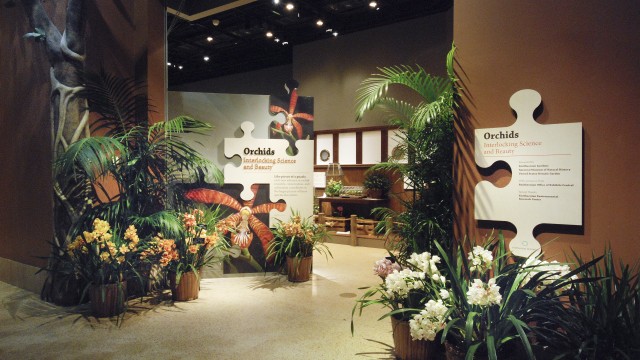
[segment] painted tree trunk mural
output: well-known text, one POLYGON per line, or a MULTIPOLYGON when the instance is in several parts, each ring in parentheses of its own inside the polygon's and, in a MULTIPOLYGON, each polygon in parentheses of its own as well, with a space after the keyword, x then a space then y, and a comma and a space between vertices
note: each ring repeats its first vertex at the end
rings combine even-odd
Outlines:
MULTIPOLYGON (((52 151, 54 160, 67 149, 69 145, 81 138, 89 135, 89 112, 86 100, 83 96, 83 76, 85 60, 85 28, 86 4, 84 0, 69 0, 67 4, 65 26, 62 32, 57 28, 47 13, 40 0, 20 0, 34 33, 27 34, 26 37, 31 37, 43 44, 50 64, 50 125, 52 140, 52 151)), ((63 187, 54 170, 53 176, 54 206, 53 212, 54 218, 54 251, 59 251, 69 237, 69 230, 74 221, 79 217, 82 210, 87 204, 82 195, 91 184, 71 182, 64 182, 70 184, 63 187)), ((55 287, 55 276, 50 276, 43 290, 43 295, 46 299, 55 301, 55 295, 51 295, 51 289, 55 287)), ((47 267, 55 269, 57 264, 51 264, 47 267)))
MULTIPOLYGON (((50 65, 50 122, 54 160, 72 143, 85 136, 89 136, 89 113, 86 99, 82 97, 83 84, 82 77, 85 61, 85 27, 86 5, 85 0, 69 0, 67 5, 65 27, 62 33, 54 24, 46 12, 40 0, 23 0, 21 1, 30 23, 35 32, 32 37, 43 42, 50 65)), ((54 205, 55 233, 54 240, 57 245, 62 245, 68 236, 68 230, 71 223, 79 214, 79 208, 84 205, 73 203, 69 194, 82 189, 86 185, 76 186, 71 189, 61 188, 54 173, 54 205)))

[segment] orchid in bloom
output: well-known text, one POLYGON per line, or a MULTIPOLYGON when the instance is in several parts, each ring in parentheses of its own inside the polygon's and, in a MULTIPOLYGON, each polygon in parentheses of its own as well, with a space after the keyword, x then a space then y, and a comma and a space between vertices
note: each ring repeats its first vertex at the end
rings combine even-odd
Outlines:
POLYGON ((440 300, 435 301, 432 299, 425 304, 425 308, 415 315, 413 317, 409 322, 410 328, 410 333, 413 340, 427 340, 431 341, 435 340, 436 334, 444 328, 446 320, 445 316, 448 310, 447 306, 440 300))
POLYGON ((468 255, 468 259, 470 262, 470 271, 476 271, 482 273, 486 271, 491 265, 493 261, 493 257, 492 252, 480 246, 475 246, 472 251, 468 255))
POLYGON ((389 274, 393 273, 394 270, 398 271, 402 270, 399 264, 394 262, 387 258, 383 258, 376 261, 373 270, 374 270, 374 274, 380 276, 384 280, 389 274))
POLYGON ((402 299, 406 298, 410 290, 420 290, 424 289, 424 284, 425 274, 422 272, 418 272, 407 269, 400 270, 402 271, 395 270, 385 278, 385 286, 387 295, 398 299, 402 299))
POLYGON ((492 278, 485 284, 482 280, 478 279, 474 279, 467 292, 467 297, 469 304, 482 306, 499 305, 502 300, 501 294, 499 293, 500 287, 496 285, 495 278, 492 278))
MULTIPOLYGON (((536 274, 543 272, 545 273, 540 279, 541 284, 539 286, 540 288, 548 286, 557 280, 566 276, 571 270, 569 266, 558 262, 554 260, 550 262, 541 260, 535 257, 529 257, 522 266, 522 268, 526 273, 522 281, 521 286, 525 286, 536 274)), ((573 275, 571 279, 577 279, 577 275, 573 275)))

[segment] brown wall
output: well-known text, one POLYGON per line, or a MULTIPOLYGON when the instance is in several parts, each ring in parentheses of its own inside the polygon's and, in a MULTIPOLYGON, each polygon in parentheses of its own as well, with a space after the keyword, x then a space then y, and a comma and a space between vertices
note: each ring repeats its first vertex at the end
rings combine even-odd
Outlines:
MULTIPOLYGON (((562 229, 537 236, 541 243, 558 238, 544 250, 549 255, 560 255, 571 247, 587 256, 592 252, 601 253, 606 243, 611 243, 616 255, 628 261, 637 260, 640 253, 640 181, 640 168, 636 160, 639 154, 640 124, 637 112, 637 100, 640 96, 640 25, 637 15, 640 11, 640 3, 632 1, 532 0, 523 1, 486 0, 482 1, 456 1, 454 12, 454 37, 458 50, 456 56, 456 71, 464 88, 461 114, 457 122, 456 166, 456 205, 458 235, 486 233, 488 229, 479 229, 473 217, 473 188, 481 178, 473 158, 473 128, 510 126, 515 120, 508 103, 510 96, 518 90, 526 88, 536 89, 542 96, 543 110, 537 121, 543 124, 582 122, 584 137, 584 227, 573 235, 562 229)), ((493 177, 504 184, 508 180, 503 173, 493 177)))
MULTIPOLYGON (((34 257, 48 255, 48 243, 52 238, 51 127, 49 120, 49 65, 41 44, 22 38, 24 34, 31 31, 24 11, 19 3, 10 9, 0 5, 0 133, 3 137, 0 146, 0 246, 0 257, 31 265, 39 266, 45 263, 34 257)), ((134 76, 139 79, 147 79, 147 70, 149 74, 149 93, 159 100, 154 102, 160 115, 164 116, 164 9, 161 1, 138 2, 130 1, 114 2, 88 2, 87 20, 87 68, 98 69, 103 65, 108 71, 124 76, 134 76)), ((55 24, 60 27, 64 25, 66 1, 45 1, 45 7, 55 24)))

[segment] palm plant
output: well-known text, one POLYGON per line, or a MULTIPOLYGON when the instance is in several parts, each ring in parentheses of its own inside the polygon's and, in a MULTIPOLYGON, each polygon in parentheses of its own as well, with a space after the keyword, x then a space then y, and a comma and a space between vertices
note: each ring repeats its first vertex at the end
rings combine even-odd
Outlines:
MULTIPOLYGON (((410 198, 397 197, 406 210, 398 214, 388 209, 375 209, 381 217, 393 217, 400 225, 397 231, 402 240, 396 244, 397 250, 406 256, 414 252, 435 251, 432 241, 438 239, 444 244, 450 244, 452 240, 453 215, 452 190, 453 132, 453 120, 455 104, 455 77, 452 70, 455 45, 447 55, 448 79, 430 75, 422 67, 400 66, 380 68, 381 73, 363 81, 356 95, 357 102, 356 106, 357 120, 361 120, 365 112, 379 107, 384 112, 390 125, 399 127, 400 145, 388 161, 374 165, 371 170, 382 170, 398 174, 400 179, 410 185, 414 189, 410 198), (387 96, 390 85, 399 85, 409 89, 419 96, 420 101, 417 105, 387 96)), ((387 222, 382 221, 380 226, 384 227, 387 222)), ((387 228, 388 233, 392 230, 387 228)))
POLYGON ((104 132, 103 136, 88 137, 74 143, 57 159, 55 168, 64 188, 68 190, 66 197, 70 199, 82 196, 89 205, 72 226, 71 236, 75 236, 77 232, 98 217, 112 223, 118 223, 130 219, 139 229, 142 238, 161 227, 176 230, 180 225, 174 216, 164 211, 170 203, 169 192, 171 185, 212 175, 218 182, 222 181, 221 172, 182 139, 181 135, 193 133, 201 134, 212 129, 209 124, 184 116, 150 124, 148 114, 148 100, 142 95, 143 85, 133 80, 120 78, 103 73, 88 76, 85 96, 88 100, 91 111, 99 116, 92 123, 93 132, 104 132))

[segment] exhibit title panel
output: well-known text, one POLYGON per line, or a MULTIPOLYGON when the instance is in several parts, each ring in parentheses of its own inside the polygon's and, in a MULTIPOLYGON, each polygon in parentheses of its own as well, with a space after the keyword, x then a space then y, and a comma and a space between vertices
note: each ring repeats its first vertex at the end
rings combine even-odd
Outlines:
POLYGON ((582 225, 582 123, 570 123, 542 125, 534 121, 533 114, 541 103, 541 95, 533 90, 520 90, 511 97, 509 103, 517 115, 517 120, 512 126, 501 128, 475 129, 475 161, 479 167, 489 168, 502 162, 507 164, 511 172, 511 180, 507 186, 499 188, 487 181, 482 181, 476 185, 474 203, 476 220, 506 221, 517 227, 517 235, 509 244, 510 250, 517 256, 527 256, 540 252, 540 245, 533 235, 534 228, 540 224, 582 225))

